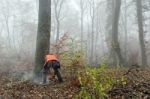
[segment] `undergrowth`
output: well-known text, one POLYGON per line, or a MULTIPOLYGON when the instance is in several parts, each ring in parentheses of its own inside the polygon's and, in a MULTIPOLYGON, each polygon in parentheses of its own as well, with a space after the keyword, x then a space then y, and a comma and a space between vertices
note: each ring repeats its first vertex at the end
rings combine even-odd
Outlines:
POLYGON ((106 70, 105 65, 103 64, 101 65, 99 65, 101 66, 96 68, 86 67, 84 73, 83 71, 78 73, 78 79, 81 85, 81 89, 80 90, 79 95, 78 95, 74 98, 79 99, 104 99, 108 98, 107 93, 113 86, 117 84, 122 85, 126 84, 126 81, 123 76, 118 79, 115 78, 109 75, 105 72, 106 70))

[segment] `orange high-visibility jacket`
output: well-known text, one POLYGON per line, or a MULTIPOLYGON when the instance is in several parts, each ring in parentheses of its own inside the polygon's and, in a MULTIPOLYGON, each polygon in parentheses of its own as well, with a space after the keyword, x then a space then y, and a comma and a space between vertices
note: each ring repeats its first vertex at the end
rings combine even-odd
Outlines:
POLYGON ((58 58, 54 55, 46 55, 45 58, 45 64, 49 61, 53 61, 54 60, 58 61, 58 58))

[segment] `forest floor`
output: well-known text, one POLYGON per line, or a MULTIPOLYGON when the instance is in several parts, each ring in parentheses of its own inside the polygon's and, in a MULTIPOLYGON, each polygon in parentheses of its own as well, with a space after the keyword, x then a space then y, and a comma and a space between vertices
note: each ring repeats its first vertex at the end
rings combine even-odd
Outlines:
MULTIPOLYGON (((117 85, 113 85, 113 87, 109 92, 108 90, 108 94, 111 98, 112 99, 150 99, 150 69, 143 69, 135 67, 132 68, 123 70, 120 71, 119 69, 120 74, 119 72, 118 76, 122 76, 125 77, 126 81, 126 84, 117 85)), ((116 76, 117 78, 117 75, 116 76)))
POLYGON ((60 83, 58 81, 54 80, 49 82, 49 84, 45 85, 40 84, 36 82, 36 83, 32 81, 28 80, 26 81, 17 79, 13 77, 7 73, 1 73, 0 76, 0 99, 2 98, 7 99, 72 99, 76 94, 80 90, 76 87, 70 86, 69 78, 68 80, 66 77, 62 77, 64 78, 64 82, 60 83))
MULTIPOLYGON (((30 81, 25 81, 14 78, 11 74, 5 72, 0 74, 0 99, 71 99, 77 95, 78 94, 79 94, 80 87, 72 85, 71 78, 66 74, 62 70, 64 81, 63 83, 60 83, 56 81, 51 81, 50 84, 46 85, 42 85, 34 83, 30 81)), ((124 85, 113 85, 113 88, 107 92, 108 96, 109 99, 150 99, 150 71, 149 69, 131 68, 129 69, 117 69, 119 70, 113 69, 107 70, 108 74, 117 77, 115 78, 122 76, 126 77, 127 81, 128 82, 124 85)))

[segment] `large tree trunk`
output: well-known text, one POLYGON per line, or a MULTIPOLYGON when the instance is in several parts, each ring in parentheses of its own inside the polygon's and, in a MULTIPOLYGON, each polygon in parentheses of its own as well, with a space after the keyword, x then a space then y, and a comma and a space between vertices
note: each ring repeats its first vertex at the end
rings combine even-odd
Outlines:
POLYGON ((143 66, 147 66, 147 59, 145 47, 144 38, 143 25, 143 21, 142 8, 142 0, 136 0, 137 14, 138 21, 139 35, 140 44, 141 52, 142 64, 143 66))
POLYGON ((35 66, 34 71, 35 75, 38 75, 40 72, 44 63, 44 56, 49 53, 50 39, 50 27, 51 23, 50 25, 51 19, 51 7, 50 9, 51 1, 49 0, 39 0, 39 12, 38 27, 37 37, 36 46, 35 60, 35 64, 34 64, 35 66))
MULTIPOLYGON (((121 51, 119 42, 118 37, 118 28, 119 20, 120 12, 121 4, 121 0, 115 0, 114 3, 115 4, 114 7, 113 19, 112 24, 112 52, 116 55, 118 59, 119 65, 124 65, 124 61, 122 55, 121 56, 121 51)), ((117 63, 114 63, 114 65, 117 65, 117 63)), ((116 60, 115 62, 117 62, 116 60)))

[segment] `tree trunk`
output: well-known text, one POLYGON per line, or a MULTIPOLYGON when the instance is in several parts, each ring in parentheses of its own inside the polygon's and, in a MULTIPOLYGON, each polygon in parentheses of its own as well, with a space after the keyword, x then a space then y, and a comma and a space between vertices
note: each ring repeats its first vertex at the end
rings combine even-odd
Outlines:
POLYGON ((94 63, 94 58, 95 60, 94 55, 94 27, 95 21, 94 23, 95 17, 95 11, 94 7, 95 3, 94 0, 92 0, 91 3, 90 7, 90 11, 91 25, 91 52, 90 61, 92 62, 90 62, 92 66, 94 63))
MULTIPOLYGON (((112 50, 116 55, 118 59, 119 63, 119 65, 124 65, 124 61, 122 55, 121 56, 121 51, 119 42, 118 37, 118 28, 119 20, 120 12, 121 4, 121 0, 115 0, 114 2, 115 6, 113 15, 112 28, 112 50)), ((117 63, 113 64, 116 65, 117 65, 117 63)))
POLYGON ((125 10, 124 14, 125 12, 124 18, 125 16, 125 23, 124 27, 125 31, 125 44, 124 49, 125 47, 125 54, 124 52, 125 56, 125 60, 127 65, 127 46, 128 42, 127 44, 128 40, 128 36, 127 23, 127 3, 126 5, 127 1, 126 0, 124 1, 125 5, 125 9, 124 12, 125 10))
POLYGON ((58 19, 57 22, 57 29, 56 42, 56 46, 57 44, 56 49, 56 54, 59 55, 59 51, 60 47, 59 49, 59 43, 60 31, 60 23, 58 19))
POLYGON ((141 52, 142 64, 143 66, 147 66, 147 59, 145 47, 144 38, 144 34, 143 30, 144 32, 143 27, 143 21, 142 8, 142 0, 136 0, 137 14, 138 22, 138 26, 139 30, 138 28, 139 32, 139 37, 141 52))
MULTIPOLYGON (((94 63, 94 18, 92 18, 92 30, 91 34, 92 32, 91 37, 92 40, 91 41, 91 60, 90 58, 92 66, 94 63)), ((94 16, 93 15, 93 17, 94 17, 94 16)))
POLYGON ((8 50, 11 46, 11 38, 10 34, 9 21, 9 17, 6 15, 4 15, 5 19, 6 26, 6 30, 8 34, 8 38, 7 36, 9 42, 8 43, 8 50))
POLYGON ((80 18, 81 16, 80 22, 81 20, 81 31, 80 29, 81 33, 81 50, 83 50, 83 23, 84 11, 83 4, 83 0, 80 0, 80 4, 81 14, 80 18))
POLYGON ((114 5, 114 0, 107 0, 107 8, 106 9, 108 13, 106 14, 108 14, 107 19, 107 23, 105 29, 106 27, 106 33, 107 33, 106 37, 107 45, 109 50, 109 54, 108 57, 109 55, 108 60, 108 65, 113 65, 115 60, 116 60, 116 56, 115 55, 113 51, 112 53, 112 44, 111 46, 112 38, 112 22, 113 18, 112 15, 113 17, 114 5))
POLYGON ((59 49, 60 51, 59 44, 60 32, 60 28, 61 24, 60 26, 61 22, 60 17, 62 8, 63 6, 64 0, 53 0, 54 4, 54 10, 55 14, 56 26, 57 27, 56 30, 57 34, 56 32, 56 46, 57 44, 56 49, 56 54, 59 55, 59 49))
POLYGON ((39 11, 38 26, 37 38, 36 45, 35 61, 34 67, 35 65, 34 71, 35 75, 38 75, 40 72, 44 63, 44 56, 49 53, 50 39, 50 32, 51 28, 50 30, 51 22, 50 24, 51 20, 51 7, 50 9, 51 1, 49 0, 39 0, 39 11))
MULTIPOLYGON (((95 48, 94 46, 95 50, 94 52, 96 53, 94 53, 95 57, 96 58, 94 64, 95 62, 96 67, 97 66, 99 62, 98 55, 98 48, 97 47, 99 43, 99 39, 98 41, 99 37, 98 39, 100 32, 99 31, 101 28, 99 25, 100 20, 99 19, 100 15, 99 17, 99 7, 98 9, 99 4, 96 9, 96 27, 95 25, 96 29, 95 42, 95 48)), ((102 40, 102 35, 101 37, 100 40, 101 38, 100 44, 102 40)))

